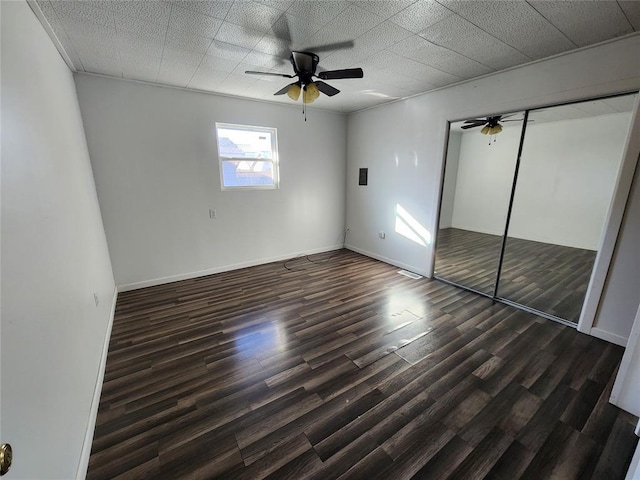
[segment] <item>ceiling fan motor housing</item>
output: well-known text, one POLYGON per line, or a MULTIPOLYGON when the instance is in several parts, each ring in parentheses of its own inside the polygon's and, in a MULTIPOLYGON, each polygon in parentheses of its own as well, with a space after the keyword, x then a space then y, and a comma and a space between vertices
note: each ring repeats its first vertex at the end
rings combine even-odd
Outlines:
POLYGON ((303 85, 313 82, 312 77, 315 73, 319 60, 319 56, 311 52, 299 52, 293 51, 290 59, 295 72, 299 77, 303 85))

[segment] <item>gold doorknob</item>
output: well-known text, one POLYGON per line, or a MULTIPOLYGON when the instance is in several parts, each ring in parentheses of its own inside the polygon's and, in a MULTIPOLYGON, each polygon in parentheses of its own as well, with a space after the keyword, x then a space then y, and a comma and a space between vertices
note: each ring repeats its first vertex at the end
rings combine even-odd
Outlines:
POLYGON ((12 460, 12 449, 10 444, 2 444, 0 447, 0 476, 6 474, 9 470, 11 466, 12 460))

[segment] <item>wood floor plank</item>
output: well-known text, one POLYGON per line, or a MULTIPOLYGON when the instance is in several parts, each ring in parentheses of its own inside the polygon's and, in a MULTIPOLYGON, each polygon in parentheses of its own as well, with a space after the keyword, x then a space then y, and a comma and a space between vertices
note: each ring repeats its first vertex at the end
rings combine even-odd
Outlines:
POLYGON ((449 478, 463 478, 469 480, 479 480, 484 478, 493 467, 497 461, 504 453, 511 444, 513 440, 510 436, 505 434, 500 428, 493 428, 486 436, 479 445, 471 451, 451 474, 449 478))
POLYGON ((570 438, 560 446, 561 452, 559 456, 557 464, 551 472, 549 478, 553 480, 576 480, 586 478, 594 471, 601 448, 596 443, 579 432, 573 431, 570 438))
POLYGON ((425 430, 430 429, 432 425, 438 424, 442 423, 442 419, 450 412, 477 387, 477 380, 473 378, 466 378, 443 397, 437 401, 426 410, 413 419, 402 428, 396 432, 381 444, 394 460, 412 448, 415 443, 421 440, 425 430))
POLYGON ((519 479, 527 468, 536 453, 524 447, 519 441, 514 440, 505 451, 484 478, 487 480, 502 480, 519 479))
POLYGON ((314 450, 311 449, 304 452, 303 454, 296 457, 266 477, 267 480, 297 480, 307 478, 315 472, 322 470, 322 462, 314 450))
POLYGON ((549 435, 541 446, 523 474, 520 478, 523 480, 536 480, 542 478, 548 478, 554 469, 561 454, 564 446, 570 439, 571 434, 574 430, 564 423, 557 421, 549 435))
POLYGON ((363 414, 313 446, 322 459, 326 459, 335 454, 365 433, 370 437, 380 443, 402 428, 414 418, 435 402, 424 393, 416 393, 408 388, 384 400, 363 414))
MULTIPOLYGON (((580 478, 621 478, 638 439, 633 434, 634 418, 607 403, 623 349, 566 327, 441 282, 398 275, 397 268, 343 249, 327 255, 264 265, 119 294, 87 478, 284 479, 300 480, 445 478, 458 479, 580 478)), ((556 300, 527 281, 527 265, 510 264, 510 292, 537 301, 555 301, 554 308, 570 308, 571 292, 556 300)), ((567 276, 548 250, 539 267, 549 279, 580 292, 580 281, 567 276)), ((492 283, 488 271, 470 252, 461 252, 469 276, 484 288, 492 283)), ((566 262, 581 273, 580 258, 566 262)))
POLYGON ((240 466, 233 470, 228 471, 222 478, 227 478, 237 480, 257 480, 265 478, 294 459, 302 455, 311 450, 311 446, 305 436, 302 434, 293 438, 280 446, 268 455, 263 457, 246 467, 240 466))
POLYGON ((373 440, 369 435, 364 434, 351 443, 334 455, 324 461, 322 469, 314 472, 309 476, 309 480, 316 480, 335 479, 347 472, 353 466, 379 447, 378 443, 373 440))
MULTIPOLYGON (((273 431, 264 437, 246 447, 243 452, 244 457, 248 459, 254 459, 269 453, 275 448, 291 438, 303 433, 310 426, 328 421, 341 413, 344 405, 356 402, 374 389, 367 384, 363 383, 354 386, 349 390, 334 398, 328 401, 325 401, 318 407, 297 418, 295 422, 291 422, 273 431)), ((317 445, 313 447, 317 450, 317 445)))
POLYGON ((630 420, 624 412, 618 412, 616 420, 611 433, 608 437, 595 469, 591 478, 595 479, 606 478, 623 478, 630 463, 630 458, 633 454, 638 438, 629 429, 630 420), (615 450, 618 455, 611 455, 615 450))
POLYGON ((313 446, 320 442, 380 403, 386 398, 384 394, 378 390, 374 390, 357 400, 346 405, 339 414, 330 418, 325 418, 321 421, 317 422, 305 429, 305 434, 313 446))
POLYGON ((393 461, 385 451, 380 447, 378 447, 365 457, 354 465, 346 472, 337 478, 340 480, 358 480, 370 478, 373 478, 378 475, 381 470, 393 464, 393 461))
POLYGON ((410 479, 440 451, 449 441, 455 437, 455 433, 450 430, 443 424, 439 422, 435 422, 429 429, 423 429, 413 442, 414 448, 405 448, 402 453, 396 457, 383 445, 384 450, 394 459, 393 463, 381 472, 377 478, 383 479, 388 478, 397 478, 410 479))
POLYGON ((457 436, 455 436, 437 452, 412 478, 418 480, 433 480, 446 479, 455 472, 457 468, 464 460, 473 451, 473 447, 470 446, 457 436))

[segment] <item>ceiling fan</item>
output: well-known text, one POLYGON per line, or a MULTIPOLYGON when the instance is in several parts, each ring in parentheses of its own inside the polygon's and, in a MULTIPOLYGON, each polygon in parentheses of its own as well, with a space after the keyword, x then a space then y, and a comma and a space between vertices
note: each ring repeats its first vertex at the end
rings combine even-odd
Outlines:
POLYGON ((316 71, 319 61, 319 56, 314 53, 306 51, 292 51, 290 57, 290 61, 293 67, 294 75, 269 72, 251 71, 245 71, 246 74, 267 75, 288 78, 293 78, 297 77, 297 81, 288 85, 278 91, 273 95, 280 95, 287 94, 292 100, 297 101, 302 91, 303 104, 310 104, 318 98, 321 92, 328 96, 334 96, 341 91, 322 81, 323 80, 329 80, 355 78, 363 78, 363 70, 360 68, 355 68, 325 71, 319 71, 316 75, 316 71), (314 80, 316 78, 321 80, 314 80))
POLYGON ((484 118, 479 118, 466 120, 460 129, 468 129, 483 126, 480 132, 486 135, 496 135, 504 130, 501 123, 508 122, 523 121, 520 119, 504 120, 510 117, 517 115, 516 113, 507 115, 488 116, 484 118))

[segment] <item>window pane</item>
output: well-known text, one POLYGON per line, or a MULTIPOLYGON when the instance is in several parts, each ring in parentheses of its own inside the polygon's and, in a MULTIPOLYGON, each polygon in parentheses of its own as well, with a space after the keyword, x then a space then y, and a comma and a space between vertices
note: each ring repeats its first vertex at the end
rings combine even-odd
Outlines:
POLYGON ((276 129, 267 127, 257 127, 216 123, 222 189, 245 188, 257 188, 278 189, 278 177, 276 129))
POLYGON ((273 159, 272 148, 272 136, 271 132, 243 130, 242 129, 218 128, 218 139, 219 153, 221 157, 230 158, 248 158, 273 159))
POLYGON ((269 161, 255 161, 222 160, 222 175, 224 187, 250 187, 254 186, 261 187, 272 187, 275 185, 273 163, 269 161))

